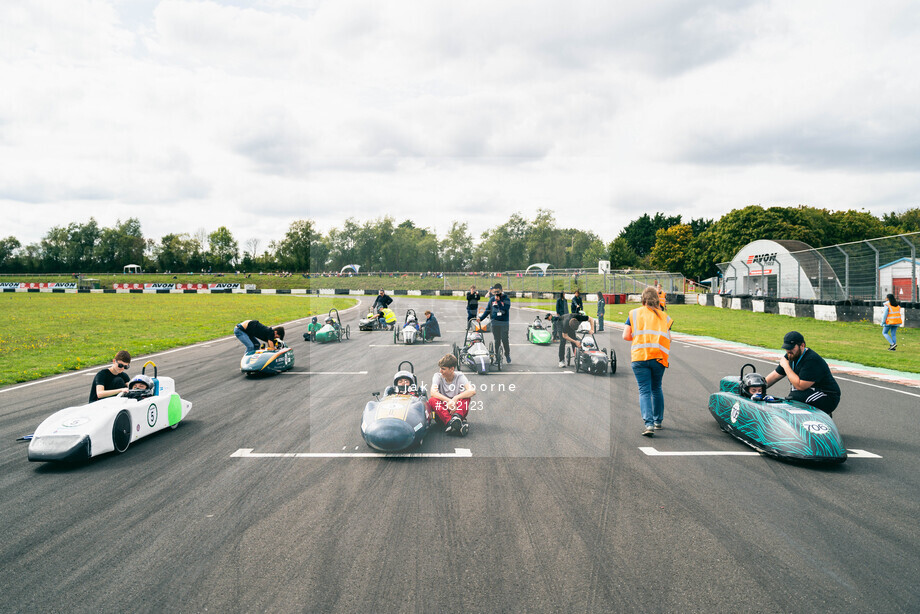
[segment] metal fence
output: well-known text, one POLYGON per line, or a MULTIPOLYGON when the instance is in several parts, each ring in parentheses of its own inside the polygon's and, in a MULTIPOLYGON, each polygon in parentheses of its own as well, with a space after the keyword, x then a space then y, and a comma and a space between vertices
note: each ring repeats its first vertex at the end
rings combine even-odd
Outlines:
POLYGON ((529 292, 565 292, 570 293, 577 289, 584 293, 639 294, 647 287, 660 283, 664 291, 670 293, 682 293, 690 290, 688 282, 682 274, 659 271, 633 270, 613 270, 599 274, 596 269, 549 269, 545 271, 532 269, 528 271, 508 271, 500 273, 460 274, 444 274, 444 289, 455 290, 466 290, 474 283, 478 288, 489 287, 500 282, 505 291, 529 292))
POLYGON ((920 233, 904 234, 775 255, 771 262, 749 265, 739 261, 717 264, 723 276, 721 291, 736 294, 759 294, 782 298, 799 298, 825 300, 883 300, 888 293, 894 294, 901 301, 916 302, 920 296, 917 282, 918 274, 916 256, 920 233))

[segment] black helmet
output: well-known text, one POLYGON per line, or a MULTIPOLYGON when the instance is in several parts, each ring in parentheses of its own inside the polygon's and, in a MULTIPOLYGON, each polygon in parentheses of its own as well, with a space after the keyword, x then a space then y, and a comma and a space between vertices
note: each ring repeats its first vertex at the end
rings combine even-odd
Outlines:
POLYGON ((313 324, 317 323, 317 318, 318 317, 314 316, 311 321, 313 324))
POLYGON ((752 387, 762 387, 765 393, 767 386, 767 384, 764 377, 757 373, 749 373, 743 376, 741 389, 743 395, 749 397, 751 396, 750 389, 752 387))
POLYGON ((416 376, 412 372, 405 370, 400 370, 394 376, 393 383, 399 394, 403 394, 414 393, 418 389, 416 376), (411 382, 410 386, 400 386, 397 382, 401 379, 407 379, 411 382))

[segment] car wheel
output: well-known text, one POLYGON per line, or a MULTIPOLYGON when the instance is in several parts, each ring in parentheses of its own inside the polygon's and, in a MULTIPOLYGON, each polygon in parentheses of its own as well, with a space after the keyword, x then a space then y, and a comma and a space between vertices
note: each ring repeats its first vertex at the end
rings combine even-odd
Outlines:
POLYGON ((350 339, 350 325, 346 325, 345 331, 345 335, 346 339, 350 339))
POLYGON ((575 368, 575 372, 578 373, 581 371, 581 355, 580 350, 576 350, 575 357, 574 356, 575 368))
POLYGON ((132 430, 132 423, 130 414, 127 410, 123 410, 117 414, 113 423, 112 435, 115 451, 119 453, 126 451, 130 443, 132 430))
POLYGON ((611 375, 616 373, 617 365, 617 360, 615 350, 610 350, 610 371, 611 375))
POLYGON ((566 353, 565 351, 566 364, 567 366, 571 366, 572 353, 571 349, 571 345, 566 345, 566 353))

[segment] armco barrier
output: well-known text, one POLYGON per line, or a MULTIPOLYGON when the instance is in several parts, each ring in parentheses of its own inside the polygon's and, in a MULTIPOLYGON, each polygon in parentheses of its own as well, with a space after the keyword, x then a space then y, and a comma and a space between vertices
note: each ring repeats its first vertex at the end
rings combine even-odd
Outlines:
MULTIPOLYGON (((826 321, 853 322, 867 321, 878 325, 882 325, 882 316, 885 308, 883 302, 854 300, 842 301, 825 301, 802 299, 780 299, 765 297, 754 297, 747 295, 719 295, 707 294, 698 296, 698 303, 702 305, 782 315, 798 318, 811 318, 826 321)), ((901 326, 920 329, 920 303, 901 303, 904 322, 901 326)))

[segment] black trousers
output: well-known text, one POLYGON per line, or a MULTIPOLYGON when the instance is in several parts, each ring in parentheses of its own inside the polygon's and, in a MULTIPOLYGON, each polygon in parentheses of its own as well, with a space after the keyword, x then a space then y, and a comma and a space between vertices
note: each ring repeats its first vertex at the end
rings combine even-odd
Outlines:
POLYGON ((840 401, 840 397, 827 394, 813 387, 805 390, 793 390, 787 398, 810 405, 830 415, 836 408, 840 401))
POLYGON ((509 331, 510 327, 509 322, 500 322, 492 321, 492 330, 494 338, 496 351, 501 352, 503 347, 503 355, 506 357, 510 357, 509 331))

